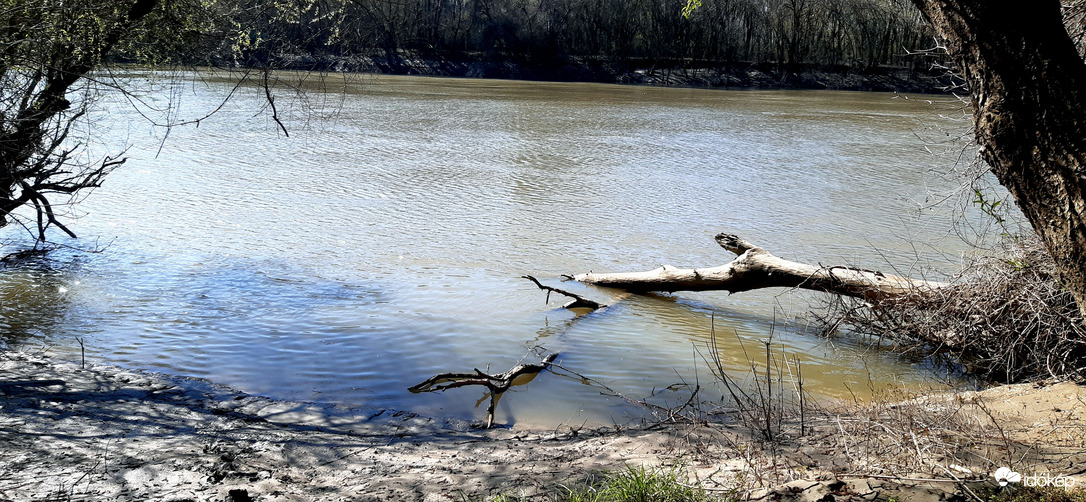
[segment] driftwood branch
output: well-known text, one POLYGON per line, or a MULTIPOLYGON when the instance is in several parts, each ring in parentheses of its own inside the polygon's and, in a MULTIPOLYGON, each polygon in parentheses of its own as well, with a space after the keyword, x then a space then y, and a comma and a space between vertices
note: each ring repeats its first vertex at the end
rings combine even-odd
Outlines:
POLYGON ((915 279, 845 266, 816 266, 783 259, 734 235, 721 233, 714 238, 720 246, 737 255, 734 260, 724 265, 708 268, 681 269, 666 265, 652 271, 621 273, 589 273, 572 276, 575 280, 585 283, 637 292, 661 291, 665 292, 722 290, 733 293, 771 287, 802 288, 873 300, 901 295, 912 292, 930 291, 944 287, 945 283, 915 279))
POLYGON ((521 276, 531 281, 537 285, 541 289, 547 291, 547 296, 546 301, 549 303, 550 293, 554 292, 573 299, 562 306, 563 308, 570 309, 585 308, 593 310, 597 310, 607 305, 604 305, 571 292, 541 284, 536 278, 530 275, 521 276))
POLYGON ((448 389, 473 385, 488 387, 490 400, 487 411, 487 429, 492 426, 497 403, 503 393, 513 385, 522 377, 536 375, 549 367, 560 354, 552 353, 543 358, 539 364, 520 364, 503 373, 491 375, 476 368, 474 372, 464 373, 444 373, 436 375, 408 389, 413 393, 444 391, 448 389))

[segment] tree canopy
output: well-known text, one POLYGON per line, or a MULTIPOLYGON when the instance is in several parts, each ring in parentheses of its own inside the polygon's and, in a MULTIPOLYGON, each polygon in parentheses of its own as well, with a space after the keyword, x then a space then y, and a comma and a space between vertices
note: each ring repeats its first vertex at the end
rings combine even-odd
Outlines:
POLYGON ((739 0, 706 2, 693 16, 680 16, 686 0, 630 0, 620 4, 595 0, 307 0, 275 4, 270 8, 242 8, 241 26, 247 28, 250 41, 264 43, 253 57, 299 56, 276 51, 275 43, 289 42, 309 56, 341 57, 362 54, 394 55, 405 52, 426 56, 454 57, 475 54, 540 62, 563 57, 597 57, 620 64, 647 60, 662 65, 685 62, 691 64, 742 62, 768 62, 786 64, 875 66, 922 66, 927 63, 908 56, 908 49, 929 45, 930 33, 908 0, 739 0))
POLYGON ((90 161, 82 156, 87 134, 74 132, 103 87, 127 92, 101 70, 105 63, 120 61, 165 64, 196 60, 196 56, 242 50, 239 30, 228 30, 234 24, 237 6, 199 0, 176 0, 164 3, 154 0, 87 0, 73 3, 63 0, 0 0, 0 228, 17 221, 43 241, 50 226, 75 236, 58 217, 58 207, 77 199, 83 190, 99 186, 106 174, 124 162, 123 152, 90 161), (24 206, 32 207, 36 221, 22 221, 14 211, 24 206))
POLYGON ((36 209, 38 237, 44 240, 46 227, 53 225, 70 234, 70 230, 57 220, 52 198, 58 194, 70 197, 81 189, 97 186, 107 171, 124 161, 108 157, 92 164, 86 164, 74 158, 80 141, 70 135, 74 123, 87 112, 88 98, 76 85, 101 63, 133 28, 149 15, 155 6, 155 0, 138 0, 126 2, 82 2, 74 4, 60 1, 33 2, 24 0, 8 0, 0 4, 0 29, 4 34, 0 42, 0 226, 11 223, 13 210, 30 203, 36 209))

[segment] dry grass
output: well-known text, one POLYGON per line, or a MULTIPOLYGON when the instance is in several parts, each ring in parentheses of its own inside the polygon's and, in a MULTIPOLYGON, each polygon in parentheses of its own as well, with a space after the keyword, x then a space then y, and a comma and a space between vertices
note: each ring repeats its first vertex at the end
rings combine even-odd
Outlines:
MULTIPOLYGON (((955 481, 973 500, 988 499, 984 494, 970 493, 971 480, 994 486, 992 475, 999 467, 1008 467, 1025 475, 1049 473, 1053 476, 1082 473, 1075 467, 1086 461, 1082 445, 1086 435, 1086 394, 1080 386, 1065 382, 1052 385, 1017 384, 976 392, 929 395, 898 400, 888 394, 867 404, 851 406, 819 417, 821 429, 831 434, 853 473, 886 479, 932 478, 955 481)), ((1025 486, 1016 486, 1024 497, 1031 491, 1025 486)), ((1077 485, 1081 486, 1083 479, 1080 475, 1077 485)), ((1023 498, 1019 500, 1046 500, 1023 498)))
MULTIPOLYGON (((886 495, 897 492, 907 497, 932 487, 960 494, 966 500, 985 500, 1005 492, 980 493, 980 487, 996 485, 992 473, 1004 466, 1026 475, 1046 473, 1056 476, 1079 473, 1075 467, 1086 463, 1086 388, 1065 382, 1051 385, 1020 384, 973 392, 921 391, 911 387, 882 391, 869 400, 850 402, 823 402, 805 409, 805 426, 801 426, 799 409, 785 400, 772 409, 773 436, 767 435, 757 391, 748 390, 750 412, 734 411, 734 422, 710 425, 692 424, 687 438, 706 438, 716 447, 687 449, 696 484, 708 489, 753 494, 761 489, 774 489, 795 480, 827 479, 831 474, 841 480, 879 480, 886 495)), ((1022 501, 1029 500, 1026 486, 1012 487, 1022 501)))

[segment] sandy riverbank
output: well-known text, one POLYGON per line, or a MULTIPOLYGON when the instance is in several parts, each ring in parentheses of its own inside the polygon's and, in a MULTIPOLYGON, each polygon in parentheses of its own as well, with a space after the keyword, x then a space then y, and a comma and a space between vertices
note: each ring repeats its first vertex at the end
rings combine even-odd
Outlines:
POLYGON ((0 500, 483 500, 497 493, 540 498, 595 471, 620 469, 627 465, 680 466, 691 480, 718 494, 738 487, 746 497, 772 499, 771 489, 792 482, 785 498, 835 488, 843 500, 868 500, 907 492, 917 500, 943 500, 960 490, 955 482, 912 481, 899 478, 985 478, 1002 462, 1013 462, 1021 471, 1076 475, 1080 485, 1086 482, 1086 388, 1072 384, 1003 387, 983 392, 926 398, 902 404, 822 411, 808 420, 815 432, 771 446, 751 436, 742 426, 698 426, 683 424, 624 430, 477 430, 467 424, 387 411, 369 411, 265 399, 203 381, 103 366, 82 367, 41 356, 9 351, 0 357, 0 500), (990 416, 1001 424, 993 429, 990 416))

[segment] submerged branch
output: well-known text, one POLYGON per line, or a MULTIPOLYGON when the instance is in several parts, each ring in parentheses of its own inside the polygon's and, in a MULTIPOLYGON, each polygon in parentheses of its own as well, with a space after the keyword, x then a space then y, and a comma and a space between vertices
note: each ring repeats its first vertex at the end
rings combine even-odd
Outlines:
POLYGON ((487 429, 493 425, 494 413, 497 403, 503 393, 509 389, 520 377, 529 376, 533 377, 549 367, 558 356, 557 352, 544 357, 539 364, 520 364, 503 373, 495 374, 489 374, 475 368, 474 372, 462 373, 451 372, 438 374, 408 389, 412 393, 444 391, 448 389, 473 385, 483 386, 489 389, 490 403, 487 410, 487 429))
POLYGON ((597 310, 606 306, 599 303, 576 294, 561 289, 543 285, 534 277, 530 275, 521 276, 531 281, 537 285, 540 289, 547 291, 547 301, 549 302, 550 293, 553 292, 572 298, 572 301, 566 303, 562 307, 568 309, 585 308, 593 310, 597 310))

